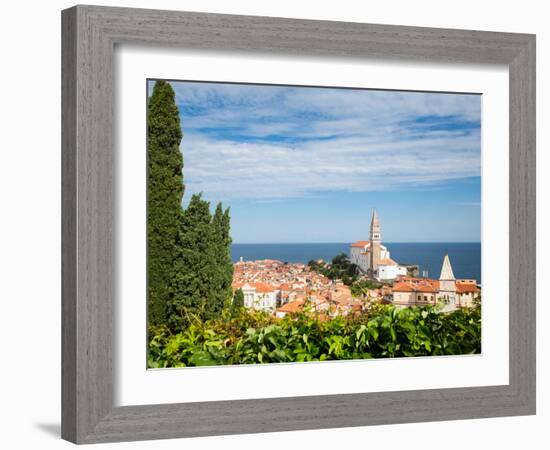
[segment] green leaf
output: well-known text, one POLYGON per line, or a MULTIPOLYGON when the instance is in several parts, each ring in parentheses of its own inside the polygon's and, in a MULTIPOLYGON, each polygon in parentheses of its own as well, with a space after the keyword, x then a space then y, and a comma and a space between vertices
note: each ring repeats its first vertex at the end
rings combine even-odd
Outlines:
POLYGON ((208 352, 202 351, 198 351, 193 354, 189 360, 189 364, 196 366, 209 366, 216 365, 217 363, 211 356, 208 352))
POLYGON ((393 327, 392 325, 390 328, 390 334, 393 341, 396 341, 397 339, 396 333, 394 328, 393 327))

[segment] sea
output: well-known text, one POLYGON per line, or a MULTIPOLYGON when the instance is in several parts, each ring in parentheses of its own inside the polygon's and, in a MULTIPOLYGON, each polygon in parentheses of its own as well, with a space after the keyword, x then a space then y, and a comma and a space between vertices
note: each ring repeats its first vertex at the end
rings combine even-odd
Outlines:
MULTIPOLYGON (((439 278, 442 263, 445 253, 449 255, 455 278, 475 279, 481 285, 481 243, 477 242, 459 243, 388 243, 384 242, 383 245, 387 247, 393 260, 401 264, 414 264, 419 266, 420 274, 432 278, 439 278)), ((349 255, 349 243, 309 243, 255 244, 233 244, 231 250, 233 262, 241 260, 248 261, 267 259, 273 259, 291 263, 307 263, 311 260, 323 259, 328 262, 335 256, 342 253, 349 255)))

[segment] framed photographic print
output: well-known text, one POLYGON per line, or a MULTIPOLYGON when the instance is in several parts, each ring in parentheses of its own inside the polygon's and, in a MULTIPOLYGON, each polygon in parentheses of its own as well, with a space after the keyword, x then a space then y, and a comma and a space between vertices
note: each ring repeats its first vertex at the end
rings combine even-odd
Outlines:
POLYGON ((529 414, 535 413, 535 39, 533 35, 86 6, 63 10, 63 438, 79 443, 216 435, 529 414))

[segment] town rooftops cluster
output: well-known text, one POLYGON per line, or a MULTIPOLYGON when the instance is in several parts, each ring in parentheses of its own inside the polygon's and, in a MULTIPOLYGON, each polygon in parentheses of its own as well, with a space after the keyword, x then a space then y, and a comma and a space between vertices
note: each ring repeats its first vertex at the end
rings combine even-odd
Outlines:
MULTIPOLYGON (((260 260, 235 263, 234 278, 232 286, 234 291, 241 288, 244 298, 244 307, 274 312, 279 318, 290 312, 296 312, 307 306, 313 310, 326 316, 340 314, 348 314, 361 309, 361 300, 353 297, 350 288, 342 283, 333 281, 323 275, 313 271, 305 264, 289 264, 274 260, 260 260)), ((388 294, 387 288, 383 293, 379 290, 369 290, 369 296, 380 297, 388 294)))
MULTIPOLYGON (((401 275, 375 289, 365 289, 358 298, 352 295, 350 287, 338 281, 334 281, 312 270, 306 264, 291 264, 271 259, 255 261, 239 262, 234 265, 233 291, 242 289, 245 307, 267 311, 281 317, 289 313, 294 313, 306 307, 313 311, 326 317, 349 314, 361 311, 365 304, 365 300, 392 304, 398 307, 444 303, 444 310, 451 311, 457 308, 472 306, 481 293, 474 279, 455 279, 449 258, 446 254, 442 266, 440 279, 420 278, 401 275)), ((389 258, 385 258, 384 264, 397 264, 389 258)))

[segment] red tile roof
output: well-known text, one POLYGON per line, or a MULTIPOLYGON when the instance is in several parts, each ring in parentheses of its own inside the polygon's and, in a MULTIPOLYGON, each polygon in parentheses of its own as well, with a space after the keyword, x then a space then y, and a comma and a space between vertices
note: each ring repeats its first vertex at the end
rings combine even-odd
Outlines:
POLYGON ((466 283, 456 282, 456 289, 457 293, 477 293, 480 291, 476 284, 472 283, 466 283))
POLYGON ((358 247, 362 248, 366 246, 370 246, 370 241, 357 241, 353 243, 352 242, 351 247, 358 247))
POLYGON ((426 281, 435 281, 433 280, 428 278, 414 277, 404 276, 400 276, 397 278, 401 281, 406 282, 411 282, 416 283, 426 281))
POLYGON ((398 282, 393 284, 393 292, 414 292, 414 288, 408 283, 402 282, 398 282))
POLYGON ((422 278, 402 276, 397 277, 397 282, 402 282, 410 284, 412 286, 423 285, 427 284, 431 285, 434 289, 439 290, 439 280, 432 279, 426 278, 422 278))
POLYGON ((291 313, 299 311, 302 307, 306 301, 300 300, 297 301, 294 301, 287 303, 283 305, 277 309, 278 312, 282 312, 291 313))
POLYGON ((428 283, 424 284, 420 284, 414 287, 416 292, 430 293, 434 293, 438 292, 438 289, 435 289, 431 284, 428 283))
POLYGON ((265 283, 258 282, 250 284, 256 289, 256 292, 263 293, 267 293, 272 292, 275 290, 273 286, 265 283))
POLYGON ((422 281, 413 282, 411 281, 399 281, 393 284, 393 292, 414 292, 431 293, 435 293, 439 291, 439 282, 435 280, 425 279, 417 279, 422 281))

